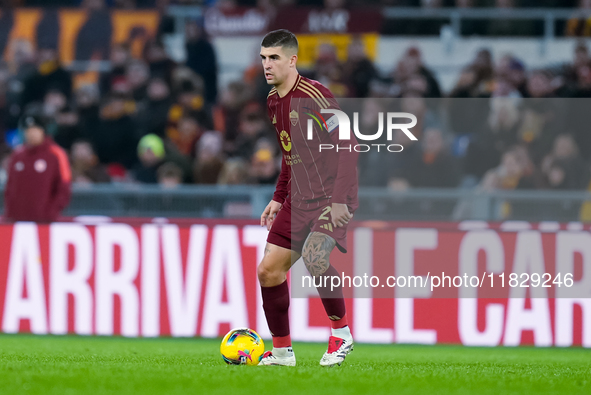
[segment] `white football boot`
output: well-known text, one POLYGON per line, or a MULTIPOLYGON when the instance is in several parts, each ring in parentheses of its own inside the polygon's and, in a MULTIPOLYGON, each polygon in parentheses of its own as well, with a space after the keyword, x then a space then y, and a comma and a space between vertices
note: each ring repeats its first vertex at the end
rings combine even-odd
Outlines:
POLYGON ((292 347, 286 347, 284 348, 273 348, 273 351, 268 351, 263 354, 263 356, 258 365, 261 366, 268 366, 272 365, 285 366, 296 366, 296 359, 292 347))
POLYGON ((351 335, 347 336, 344 336, 344 338, 334 336, 330 336, 328 344, 328 349, 323 356, 320 361, 320 365, 323 366, 331 367, 335 365, 341 365, 345 359, 348 354, 353 350, 353 339, 351 335))

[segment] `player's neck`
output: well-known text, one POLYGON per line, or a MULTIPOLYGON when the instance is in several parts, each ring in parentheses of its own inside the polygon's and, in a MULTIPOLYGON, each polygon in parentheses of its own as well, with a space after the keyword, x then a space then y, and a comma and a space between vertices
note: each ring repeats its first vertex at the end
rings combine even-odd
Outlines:
POLYGON ((280 98, 286 96, 293 87, 297 80, 299 74, 296 70, 295 72, 289 74, 285 81, 281 84, 275 86, 277 90, 277 92, 280 98))

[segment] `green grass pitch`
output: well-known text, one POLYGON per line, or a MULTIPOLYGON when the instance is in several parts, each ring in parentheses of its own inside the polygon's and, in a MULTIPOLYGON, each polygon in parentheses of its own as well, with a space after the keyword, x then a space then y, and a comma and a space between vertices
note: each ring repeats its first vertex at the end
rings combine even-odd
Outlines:
POLYGON ((326 348, 323 344, 295 343, 294 348, 299 363, 296 368, 274 367, 226 366, 219 354, 219 340, 193 339, 137 339, 63 336, 0 335, 0 391, 2 395, 27 394, 260 394, 424 394, 591 394, 591 350, 583 349, 489 348, 469 348, 454 346, 371 345, 359 344, 341 367, 321 368, 317 362, 326 348))

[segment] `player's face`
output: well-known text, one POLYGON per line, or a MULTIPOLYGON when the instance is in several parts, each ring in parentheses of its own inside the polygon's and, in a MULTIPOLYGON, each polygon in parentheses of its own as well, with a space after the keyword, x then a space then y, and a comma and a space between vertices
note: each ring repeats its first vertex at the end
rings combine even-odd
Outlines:
POLYGON ((44 132, 42 128, 35 126, 31 127, 29 127, 25 130, 24 135, 26 144, 30 146, 36 146, 41 144, 44 140, 44 132))
POLYGON ((268 47, 270 48, 261 47, 261 51, 260 54, 267 83, 271 85, 280 85, 287 79, 290 69, 295 68, 297 56, 286 51, 281 47, 268 47))

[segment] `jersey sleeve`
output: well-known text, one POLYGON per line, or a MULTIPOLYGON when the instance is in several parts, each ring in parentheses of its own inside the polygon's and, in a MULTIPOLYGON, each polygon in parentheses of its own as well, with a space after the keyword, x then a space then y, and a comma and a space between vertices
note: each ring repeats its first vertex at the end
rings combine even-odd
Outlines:
POLYGON ((51 151, 57 162, 57 170, 54 182, 53 194, 50 209, 52 218, 57 218, 69 203, 71 196, 71 171, 68 159, 66 153, 61 148, 56 145, 51 145, 51 151))
MULTIPOLYGON (((275 191, 272 200, 283 204, 287 198, 288 192, 288 187, 290 176, 290 171, 289 167, 282 158, 281 163, 281 171, 277 182, 275 191)), ((274 115, 271 110, 271 106, 267 105, 267 110, 268 116, 270 121, 273 122, 274 115)), ((274 93, 275 89, 274 87, 269 94, 270 97, 274 93)))
POLYGON ((282 160, 281 170, 273 197, 272 201, 273 200, 282 204, 284 203, 287 197, 288 193, 288 186, 289 182, 290 172, 289 166, 285 162, 285 160, 282 160))

